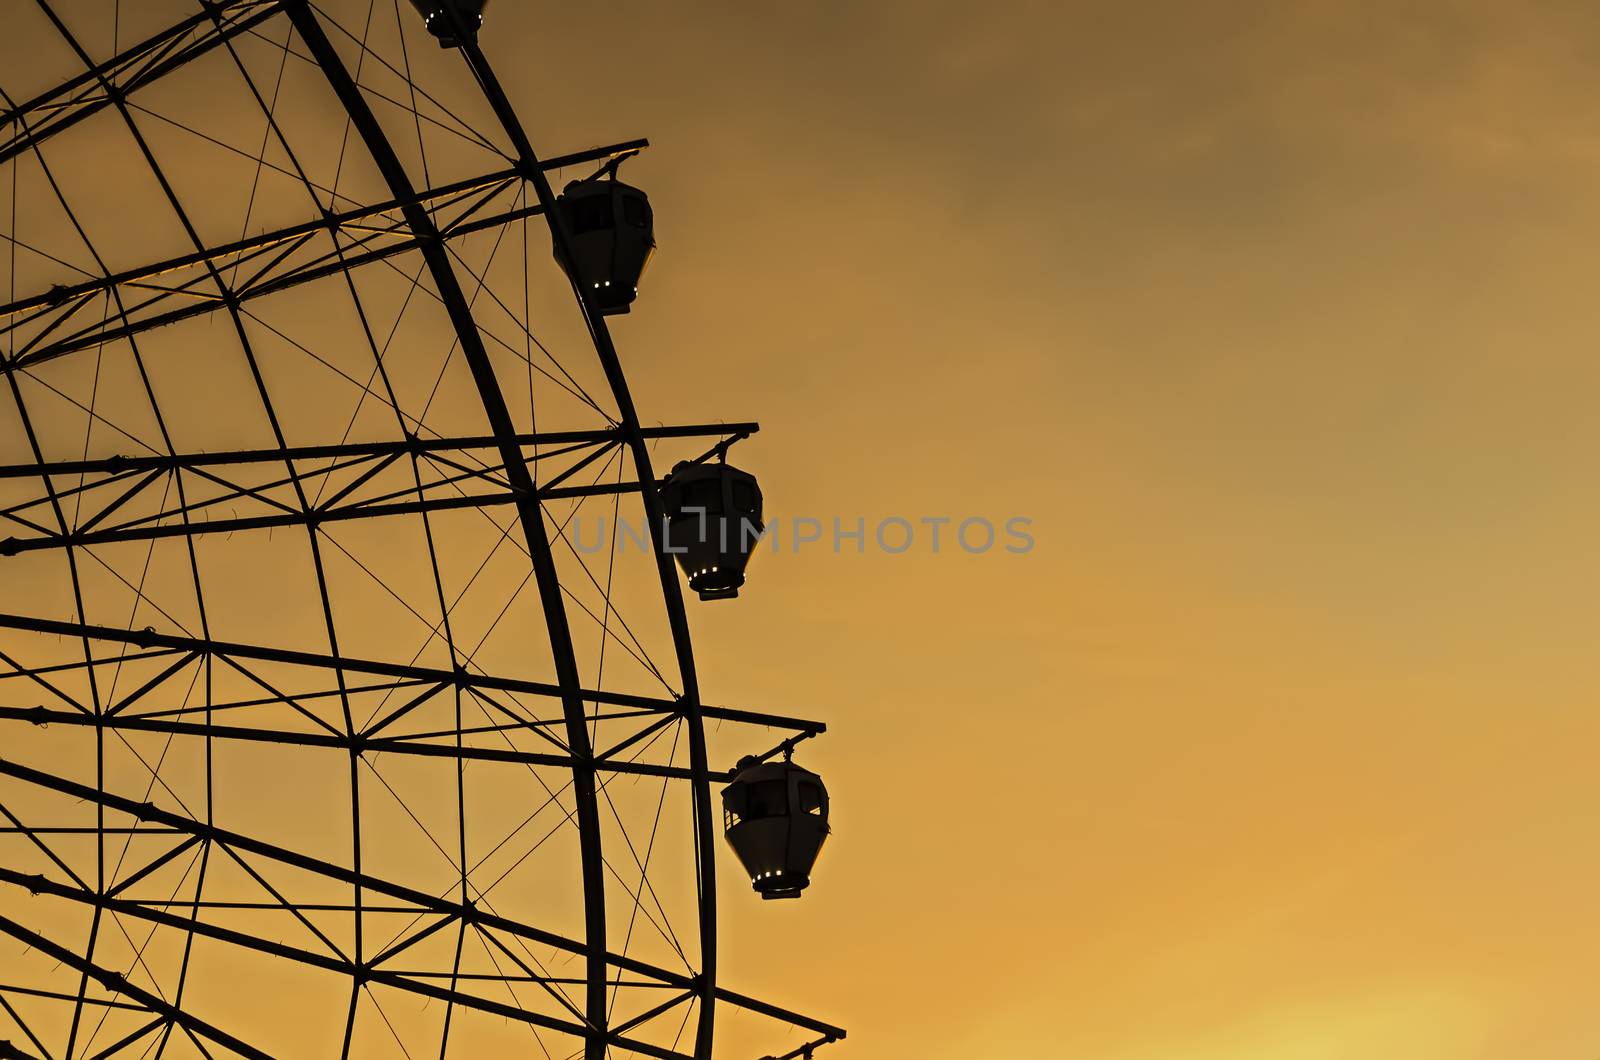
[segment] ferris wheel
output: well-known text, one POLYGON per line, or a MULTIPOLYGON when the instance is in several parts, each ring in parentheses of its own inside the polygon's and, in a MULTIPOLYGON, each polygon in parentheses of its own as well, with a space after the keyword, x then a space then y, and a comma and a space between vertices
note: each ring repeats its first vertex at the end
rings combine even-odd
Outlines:
POLYGON ((727 987, 717 965, 718 832, 734 850, 738 899, 798 898, 831 826, 823 780, 792 760, 822 722, 702 703, 686 610, 737 597, 763 528, 760 483, 739 467, 756 423, 641 424, 609 323, 649 302, 639 288, 656 243, 653 206, 632 176, 644 139, 539 157, 485 56, 482 0, 37 0, 8 12, 0 42, 0 905, 0 1057, 712 1057, 759 1040, 769 1056, 808 1057, 844 1030, 727 987))

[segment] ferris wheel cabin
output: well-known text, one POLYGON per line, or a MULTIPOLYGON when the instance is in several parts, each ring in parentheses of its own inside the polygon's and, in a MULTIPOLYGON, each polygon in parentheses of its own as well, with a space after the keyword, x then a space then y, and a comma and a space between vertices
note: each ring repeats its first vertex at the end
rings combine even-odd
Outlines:
POLYGON ((638 291, 638 283, 656 247, 653 231, 653 213, 644 191, 615 179, 614 171, 609 179, 588 179, 568 183, 556 201, 557 216, 564 229, 573 260, 568 262, 557 248, 555 257, 569 276, 592 299, 604 316, 628 313, 638 291))
POLYGON ((460 47, 464 42, 458 31, 458 25, 474 38, 483 23, 483 12, 488 0, 411 0, 412 4, 423 17, 428 32, 438 39, 442 48, 460 47))
POLYGON ((753 889, 765 899, 798 898, 810 882, 810 875, 824 842, 830 833, 828 795, 820 776, 789 761, 758 763, 754 758, 742 760, 731 782, 722 791, 725 819, 725 835, 751 879, 753 889))
POLYGON ((665 539, 668 551, 674 554, 689 580, 690 587, 704 600, 735 598, 745 581, 745 570, 762 533, 762 495, 756 477, 723 462, 682 463, 677 464, 661 490, 662 508, 667 523, 665 539))

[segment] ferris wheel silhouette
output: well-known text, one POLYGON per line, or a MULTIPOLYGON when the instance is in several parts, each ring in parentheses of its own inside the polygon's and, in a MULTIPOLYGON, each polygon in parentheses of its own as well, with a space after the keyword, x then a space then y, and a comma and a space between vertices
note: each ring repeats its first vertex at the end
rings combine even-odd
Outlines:
POLYGON ((717 964, 718 831, 761 898, 799 897, 831 827, 823 779, 791 759, 824 723, 702 702, 683 586, 707 602, 737 597, 762 528, 759 482, 728 460, 757 423, 641 425, 607 321, 633 309, 656 242, 650 198, 619 171, 649 145, 638 139, 541 159, 483 52, 483 0, 381 1, 344 10, 303 0, 223 0, 72 8, 42 0, 9 22, 0 53, 1 300, 0 529, 0 1039, 0 1056, 718 1056, 720 1019, 769 1022, 775 1055, 809 1056, 844 1030, 728 988, 717 964), (649 528, 649 549, 585 554, 565 534, 581 511, 618 525, 630 515, 649 528), (676 450, 671 473, 657 475, 654 445, 676 450), (549 173, 586 171, 556 193, 549 173))

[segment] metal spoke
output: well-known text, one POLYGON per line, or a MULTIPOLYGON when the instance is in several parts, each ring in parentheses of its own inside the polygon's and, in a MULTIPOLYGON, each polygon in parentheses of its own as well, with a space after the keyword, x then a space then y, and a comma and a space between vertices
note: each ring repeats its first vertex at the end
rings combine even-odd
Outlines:
POLYGON ((0 353, 10 450, 0 454, 0 582, 21 587, 0 601, 0 951, 1 1020, 15 1027, 0 1054, 36 1058, 281 1055, 283 1041, 246 1041, 190 987, 262 960, 308 980, 334 977, 341 1055, 459 1056, 478 1048, 479 1021, 519 1023, 544 1057, 711 1056, 721 1005, 805 1029, 804 1057, 844 1030, 723 987, 717 963, 714 790, 753 749, 763 761, 827 730, 818 720, 702 704, 680 575, 665 548, 655 444, 713 456, 760 430, 754 422, 642 426, 604 315, 582 289, 564 333, 533 288, 559 273, 538 244, 572 260, 548 173, 615 162, 650 146, 638 139, 540 159, 472 34, 440 57, 408 1, 356 0, 348 27, 315 0, 203 0, 163 30, 107 0, 104 36, 56 0, 32 4, 73 66, 55 86, 0 98, 0 178, 9 177, 0 353), (307 779, 336 811, 315 848, 248 778, 259 768, 307 779), (553 872, 573 881, 572 908, 552 911, 523 892, 553 872), (91 191, 123 181, 122 217, 151 227, 118 232, 91 191), (602 560, 568 531, 599 515, 613 547, 602 560), (649 523, 642 566, 620 554, 629 512, 649 523), (238 176, 222 196, 194 184, 197 158, 238 176), (106 174, 72 174, 96 137, 106 138, 106 174), (679 805, 693 829, 672 840, 679 805), (508 799, 504 820, 479 808, 508 799))

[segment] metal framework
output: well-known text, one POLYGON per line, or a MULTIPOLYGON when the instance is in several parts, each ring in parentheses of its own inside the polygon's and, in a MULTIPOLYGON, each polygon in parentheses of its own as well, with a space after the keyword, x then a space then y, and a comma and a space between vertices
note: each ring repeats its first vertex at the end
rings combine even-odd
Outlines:
MULTIPOLYGON (((618 429, 466 438, 421 439, 414 436, 398 441, 263 449, 232 453, 192 453, 0 466, 0 478, 43 479, 79 476, 79 484, 23 499, 0 509, 0 516, 21 535, 0 539, 0 556, 31 550, 307 525, 445 510, 518 504, 524 497, 542 501, 640 491, 639 481, 568 485, 569 480, 613 452, 625 438, 618 429), (391 473, 409 455, 440 475, 419 489, 409 484, 386 485, 391 473), (537 486, 516 483, 509 469, 567 458, 565 467, 537 486), (55 529, 48 527, 51 504, 66 499, 77 501, 73 525, 55 529), (334 490, 324 499, 305 509, 296 508, 294 489, 326 485, 334 490), (172 483, 186 476, 195 481, 180 493, 189 500, 176 504, 172 483), (239 505, 263 508, 262 514, 238 516, 239 505), (227 518, 206 517, 222 509, 233 513, 227 518), (195 485, 210 487, 212 491, 198 497, 195 485), (475 455, 482 451, 494 451, 489 461, 475 455), (315 466, 295 471, 302 460, 315 466), (541 444, 561 446, 539 452, 541 444), (287 472, 273 466, 288 463, 287 472)), ((654 428, 644 434, 652 438, 751 434, 760 428, 754 424, 654 428)))
POLYGON ((715 783, 736 751, 766 757, 826 730, 820 721, 703 704, 680 579, 666 548, 652 448, 688 444, 718 452, 760 430, 756 423, 642 425, 605 317, 585 290, 568 283, 579 312, 566 341, 536 336, 527 223, 542 219, 548 247, 569 258, 548 174, 642 151, 642 139, 541 159, 473 34, 453 54, 459 83, 423 81, 420 45, 432 44, 407 4, 373 1, 354 25, 309 0, 196 0, 194 14, 123 41, 118 0, 109 44, 46 0, 34 19, 80 66, 13 98, 0 71, 0 191, 8 197, 0 310, 0 372, 13 410, 0 419, 0 871, 0 1039, 0 1057, 280 1056, 300 1017, 250 1023, 214 981, 290 968, 306 979, 283 997, 343 1000, 327 1032, 344 1058, 388 1043, 402 1054, 491 1055, 512 1025, 529 1055, 711 1057, 724 1009, 776 1021, 771 1055, 809 1056, 843 1029, 728 989, 718 980, 715 783), (241 226, 225 237, 184 176, 197 163, 162 138, 181 134, 250 160, 255 176, 241 226), (142 216, 117 220, 81 208, 81 151, 114 140, 141 165, 142 216), (201 95, 227 81, 247 104, 259 141, 242 148, 173 115, 175 83, 201 95), (609 505, 615 548, 592 562, 563 532, 593 504, 609 505), (623 590, 623 502, 648 526, 642 581, 623 590), (336 108, 343 137, 319 142, 284 100, 297 92, 336 108), (348 804, 340 815, 296 816, 294 776, 348 804), (145 211, 174 236, 159 254, 129 255, 145 211), (677 790, 691 840, 676 852, 661 827, 677 790), (307 371, 354 399, 354 410, 326 411, 307 371), (263 178, 285 178, 300 197, 266 203, 263 178), (590 423, 540 429, 558 406, 590 423), (507 279, 507 233, 521 244, 521 270, 507 279), (314 334, 334 316, 355 322, 333 337, 314 334), (456 115, 457 106, 483 112, 489 132, 456 115), (651 644, 670 639, 671 664, 657 665, 651 644))
MULTIPOLYGON (((215 312, 230 301, 241 304, 420 249, 423 236, 411 228, 407 212, 423 211, 436 234, 450 240, 492 230, 543 212, 543 206, 491 208, 519 184, 517 173, 504 171, 461 181, 372 206, 356 208, 215 247, 204 248, 160 262, 65 285, 0 306, 0 335, 13 339, 9 360, 17 367, 27 367, 77 351, 91 349, 156 328, 215 312), (253 271, 242 281, 233 281, 219 294, 207 289, 218 270, 249 265, 253 271), (117 291, 117 312, 97 320, 82 312, 117 291), (335 237, 332 248, 320 248, 319 237, 330 232, 335 237)), ((563 156, 544 165, 561 169, 641 147, 643 140, 563 156)))

